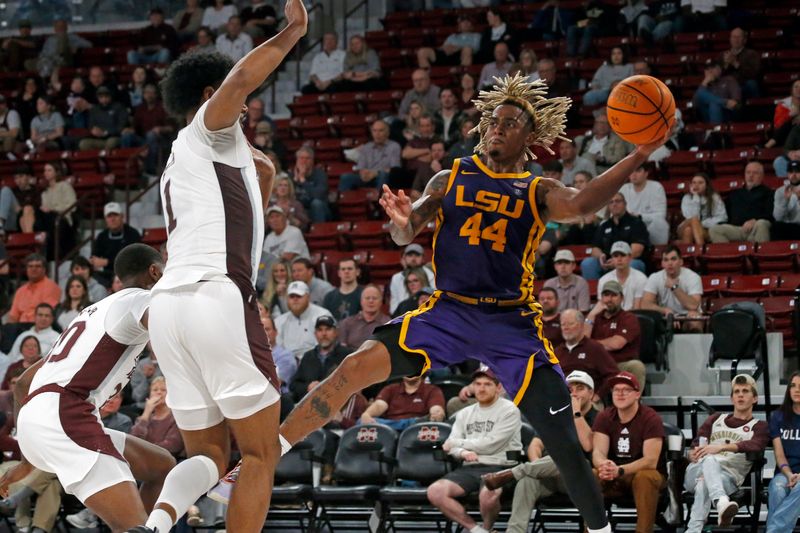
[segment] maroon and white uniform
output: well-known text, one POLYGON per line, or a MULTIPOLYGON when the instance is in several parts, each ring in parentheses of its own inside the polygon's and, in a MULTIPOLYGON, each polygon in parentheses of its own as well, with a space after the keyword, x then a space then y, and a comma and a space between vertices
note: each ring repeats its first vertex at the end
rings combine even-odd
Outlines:
POLYGON ((82 501, 103 489, 124 481, 135 481, 123 456, 125 434, 103 427, 98 408, 127 384, 149 336, 141 321, 150 301, 150 291, 130 287, 118 292, 83 310, 70 324, 47 355, 32 381, 28 398, 19 413, 17 424, 20 449, 29 462, 41 470, 56 474, 67 493, 74 494, 82 501))
POLYGON ((167 248, 169 259, 163 276, 154 288, 150 310, 152 346, 169 385, 167 400, 179 427, 186 430, 204 429, 220 423, 224 418, 241 419, 279 400, 278 381, 267 337, 260 322, 254 286, 264 239, 264 213, 258 179, 249 147, 238 121, 225 129, 212 132, 205 127, 204 117, 207 104, 203 104, 189 124, 179 132, 161 180, 161 189, 168 236, 167 248))

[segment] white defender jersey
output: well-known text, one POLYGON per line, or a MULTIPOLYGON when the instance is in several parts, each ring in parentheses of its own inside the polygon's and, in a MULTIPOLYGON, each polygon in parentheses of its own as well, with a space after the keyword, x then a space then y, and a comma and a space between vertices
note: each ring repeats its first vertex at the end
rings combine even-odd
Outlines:
POLYGON ((140 322, 150 303, 150 291, 136 288, 128 288, 120 291, 86 308, 70 323, 48 354, 34 377, 30 387, 30 394, 45 385, 54 384, 80 396, 99 407, 128 383, 141 353, 149 340, 149 333, 140 322))
POLYGON ((212 132, 203 124, 207 101, 198 111, 191 122, 179 132, 160 182, 163 208, 168 234, 167 250, 169 259, 163 277, 154 287, 154 291, 169 289, 194 283, 201 280, 229 278, 239 284, 254 286, 261 256, 264 238, 264 216, 260 190, 254 163, 244 134, 238 121, 224 129, 212 132))

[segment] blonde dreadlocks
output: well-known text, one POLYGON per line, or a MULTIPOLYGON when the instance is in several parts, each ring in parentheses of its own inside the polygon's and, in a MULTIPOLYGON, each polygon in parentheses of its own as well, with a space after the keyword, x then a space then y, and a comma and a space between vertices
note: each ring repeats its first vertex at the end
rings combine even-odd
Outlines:
MULTIPOLYGON (((513 76, 506 75, 502 78, 495 77, 496 83, 491 91, 481 90, 477 99, 473 101, 481 116, 479 123, 469 133, 477 133, 480 139, 474 150, 478 154, 487 150, 485 136, 490 124, 494 110, 505 102, 522 108, 530 117, 533 122, 536 139, 534 144, 544 147, 550 154, 554 153, 550 147, 556 139, 570 140, 563 136, 566 124, 566 114, 571 105, 571 99, 567 97, 546 98, 547 86, 543 80, 528 82, 526 77, 518 73, 513 76)), ((534 160, 536 157, 530 147, 526 147, 525 154, 526 160, 534 160)))

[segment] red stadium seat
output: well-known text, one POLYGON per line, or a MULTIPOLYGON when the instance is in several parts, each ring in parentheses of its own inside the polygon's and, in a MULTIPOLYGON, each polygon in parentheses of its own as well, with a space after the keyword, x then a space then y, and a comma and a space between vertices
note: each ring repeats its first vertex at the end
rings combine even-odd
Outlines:
POLYGON ((733 242, 731 243, 709 243, 705 245, 704 253, 701 257, 701 262, 705 267, 705 271, 709 273, 724 272, 729 272, 742 273, 747 271, 748 262, 748 258, 752 256, 754 247, 752 242, 733 242))
POLYGON ((309 247, 313 251, 324 251, 341 249, 344 243, 343 238, 350 230, 351 226, 351 222, 322 222, 320 223, 314 223, 305 235, 305 239, 309 247))
POLYGON ((779 277, 776 275, 732 275, 729 281, 729 285, 727 289, 722 290, 723 295, 728 296, 766 296, 771 293, 779 287, 779 277))
POLYGON ((703 275, 701 278, 703 286, 703 291, 705 296, 716 297, 721 293, 719 292, 726 290, 729 284, 729 280, 728 276, 714 275, 703 275))
POLYGON ((756 153, 755 149, 739 149, 735 148, 726 150, 718 150, 713 153, 710 160, 714 173, 718 177, 730 174, 742 174, 746 162, 756 158, 756 153))
POLYGON ((768 140, 767 138, 771 130, 771 123, 763 121, 761 122, 750 122, 730 123, 724 128, 724 132, 730 137, 734 146, 748 146, 761 145, 768 140))
POLYGON ((389 222, 379 221, 358 221, 353 223, 351 230, 346 237, 351 243, 353 248, 374 249, 382 249, 389 238, 388 228, 389 230, 389 222))
POLYGON ((800 288, 800 274, 793 273, 791 274, 780 274, 781 282, 779 288, 775 292, 776 295, 794 295, 800 288))
POLYGON ((683 178, 666 180, 661 183, 664 188, 667 199, 667 204, 668 208, 679 209, 680 207, 683 196, 689 191, 690 179, 688 176, 683 178))
POLYGON ((783 334, 783 340, 784 350, 795 350, 799 342, 795 337, 793 326, 793 316, 795 309, 797 299, 792 296, 776 296, 774 297, 761 298, 760 302, 764 309, 768 321, 767 326, 769 330, 777 331, 783 334))
POLYGON ((141 242, 151 246, 157 248, 167 241, 168 236, 167 233, 167 229, 162 227, 163 228, 147 228, 143 230, 141 242))
POLYGON ((358 113, 362 111, 361 104, 367 97, 367 94, 363 92, 343 92, 341 93, 335 93, 331 95, 326 104, 330 113, 337 115, 341 114, 358 113))
POLYGON ((755 252, 754 257, 755 265, 760 273, 774 272, 779 273, 784 273, 788 271, 798 272, 800 263, 800 240, 795 241, 775 241, 759 243, 755 252))
POLYGON ((369 272, 371 283, 377 283, 388 284, 393 274, 401 270, 402 266, 400 262, 401 252, 393 250, 391 251, 375 251, 371 252, 367 265, 369 272))
POLYGON ((710 159, 712 153, 705 151, 674 151, 665 161, 671 178, 689 178, 695 173, 699 171, 705 170, 705 162, 710 159))
POLYGON ((22 274, 24 270, 22 263, 25 257, 34 252, 43 253, 47 238, 46 232, 25 233, 11 233, 7 235, 7 240, 5 244, 8 261, 13 274, 22 274))
POLYGON ((338 203, 339 215, 342 220, 358 221, 367 219, 369 214, 374 210, 374 204, 378 199, 378 190, 370 188, 369 189, 360 189, 349 191, 343 191, 339 193, 338 203))

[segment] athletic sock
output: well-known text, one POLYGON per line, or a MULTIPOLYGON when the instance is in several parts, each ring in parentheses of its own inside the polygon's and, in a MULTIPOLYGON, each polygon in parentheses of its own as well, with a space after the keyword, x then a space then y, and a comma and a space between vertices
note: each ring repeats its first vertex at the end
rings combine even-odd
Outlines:
POLYGON ((166 504, 173 508, 179 518, 185 514, 190 506, 215 485, 219 479, 219 474, 216 464, 209 457, 202 455, 196 455, 180 463, 170 471, 166 478, 154 510, 150 515, 145 525, 158 531, 170 531, 174 524, 170 515, 162 509, 158 509, 159 504, 166 504))
POLYGON ((292 446, 287 439, 285 439, 279 432, 279 438, 281 449, 281 457, 287 453, 291 450, 292 446))
POLYGON ((612 531, 610 525, 611 524, 607 524, 606 526, 600 529, 591 529, 587 528, 589 533, 612 533, 612 531))

